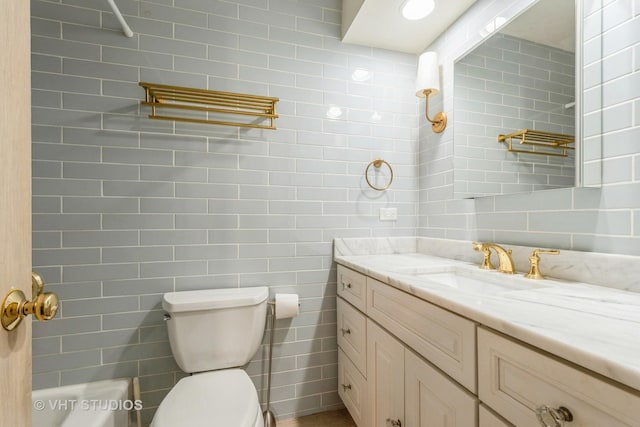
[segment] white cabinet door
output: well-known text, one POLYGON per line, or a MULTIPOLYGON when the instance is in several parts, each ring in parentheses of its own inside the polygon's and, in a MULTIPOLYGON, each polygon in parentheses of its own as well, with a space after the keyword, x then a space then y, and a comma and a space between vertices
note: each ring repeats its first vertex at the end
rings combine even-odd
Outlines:
POLYGON ((405 415, 407 427, 471 427, 477 425, 477 403, 475 397, 407 349, 405 353, 405 415))
POLYGON ((404 348, 402 344, 373 322, 368 319, 367 330, 367 378, 369 410, 365 418, 368 421, 364 424, 369 427, 389 427, 404 426, 404 348))
POLYGON ((513 427, 512 425, 501 419, 490 411, 485 406, 481 404, 479 408, 479 427, 513 427))

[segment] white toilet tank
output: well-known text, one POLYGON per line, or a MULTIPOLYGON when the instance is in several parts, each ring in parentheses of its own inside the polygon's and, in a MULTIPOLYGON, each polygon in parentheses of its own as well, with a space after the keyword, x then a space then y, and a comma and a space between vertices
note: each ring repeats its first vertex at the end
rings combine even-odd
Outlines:
POLYGON ((162 304, 163 308, 171 317, 166 323, 172 352, 177 363, 184 372, 193 373, 242 366, 249 362, 256 352, 262 340, 265 326, 268 294, 268 287, 253 287, 247 288, 216 289, 165 293, 162 304))

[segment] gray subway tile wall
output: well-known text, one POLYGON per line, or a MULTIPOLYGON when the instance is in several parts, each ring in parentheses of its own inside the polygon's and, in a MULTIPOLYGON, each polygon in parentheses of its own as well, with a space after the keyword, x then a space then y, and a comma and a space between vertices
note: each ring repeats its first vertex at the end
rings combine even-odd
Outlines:
MULTIPOLYGON (((519 194, 499 195, 463 200, 456 204, 450 202, 454 196, 453 177, 458 171, 451 152, 447 149, 452 143, 455 124, 436 136, 424 122, 420 121, 418 235, 458 239, 476 239, 535 246, 636 255, 640 255, 638 212, 640 205, 640 184, 637 135, 640 124, 640 117, 635 110, 640 84, 640 69, 631 52, 638 49, 638 26, 640 22, 640 2, 583 0, 582 4, 584 27, 584 83, 587 90, 583 99, 586 114, 583 132, 585 139, 583 155, 590 162, 585 169, 584 183, 603 183, 592 188, 566 188, 519 194), (443 215, 466 216, 466 223, 461 220, 453 224, 442 219, 443 215), (606 26, 604 34, 600 36, 602 22, 606 26)), ((445 113, 453 115, 453 63, 481 40, 480 31, 497 17, 509 18, 533 3, 533 0, 522 0, 505 5, 502 1, 485 0, 475 4, 427 49, 438 52, 442 70, 443 92, 435 100, 443 103, 445 113)))
MULTIPOLYGON (((127 39, 104 2, 32 0, 34 267, 62 300, 59 317, 46 324, 34 324, 34 389, 123 376, 140 376, 146 424, 167 392, 183 374, 172 359, 162 318, 161 297, 164 291, 266 285, 277 291, 295 292, 301 295, 301 316, 277 323, 273 400, 274 411, 282 417, 338 407, 335 329, 335 273, 331 260, 333 237, 354 236, 416 235, 418 111, 413 89, 416 67, 416 56, 339 43, 341 1, 225 1, 181 0, 152 2, 124 0, 116 2, 135 33, 127 39), (280 97, 276 132, 148 120, 146 108, 139 105, 145 93, 136 83, 144 81, 280 97), (367 163, 380 156, 392 163, 397 180, 384 195, 367 188, 363 175, 367 163), (378 207, 398 207, 398 222, 378 222, 378 207), (373 74, 368 82, 351 82, 354 68, 368 68, 373 74), (329 107, 343 108, 337 120, 325 117, 329 107)), ((264 400, 265 352, 262 347, 248 368, 264 400)))

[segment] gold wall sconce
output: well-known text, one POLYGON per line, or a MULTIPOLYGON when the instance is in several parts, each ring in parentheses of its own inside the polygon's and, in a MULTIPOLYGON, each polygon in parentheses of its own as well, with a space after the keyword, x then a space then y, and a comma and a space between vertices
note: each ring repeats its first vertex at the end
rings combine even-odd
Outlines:
POLYGON ((447 115, 443 112, 436 113, 433 119, 429 118, 428 107, 428 103, 429 97, 435 95, 440 91, 439 78, 438 60, 436 52, 425 52, 420 55, 418 63, 418 71, 416 83, 416 96, 425 98, 425 117, 432 125, 432 131, 437 133, 443 132, 447 124, 447 115))

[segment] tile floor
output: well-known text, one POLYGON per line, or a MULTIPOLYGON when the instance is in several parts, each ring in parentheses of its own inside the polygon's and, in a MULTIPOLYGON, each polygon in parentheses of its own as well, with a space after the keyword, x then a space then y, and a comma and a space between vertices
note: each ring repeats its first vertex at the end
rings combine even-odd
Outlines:
POLYGON ((325 427, 329 426, 334 427, 355 427, 356 425, 345 408, 341 410, 320 413, 293 419, 278 421, 277 423, 277 427, 325 427))

